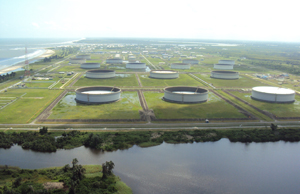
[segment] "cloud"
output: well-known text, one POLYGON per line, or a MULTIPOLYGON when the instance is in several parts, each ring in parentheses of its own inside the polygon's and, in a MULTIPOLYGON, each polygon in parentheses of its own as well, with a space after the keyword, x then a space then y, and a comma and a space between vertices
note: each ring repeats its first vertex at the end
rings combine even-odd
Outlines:
POLYGON ((41 27, 37 24, 38 23, 33 22, 32 21, 32 25, 36 27, 37 28, 41 27))

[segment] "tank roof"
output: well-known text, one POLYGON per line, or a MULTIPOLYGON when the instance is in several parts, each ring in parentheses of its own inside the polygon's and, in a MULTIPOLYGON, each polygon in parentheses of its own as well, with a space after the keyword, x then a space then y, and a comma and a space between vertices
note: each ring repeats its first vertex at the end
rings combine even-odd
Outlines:
POLYGON ((173 63, 171 64, 182 65, 188 65, 190 64, 184 63, 173 63))
POLYGON ((106 73, 111 72, 115 72, 115 70, 108 70, 100 69, 102 70, 96 69, 98 70, 90 70, 87 72, 91 72, 100 73, 101 72, 105 73, 108 72, 106 73))
POLYGON ((274 94, 295 94, 295 91, 291 90, 292 89, 283 88, 268 86, 260 86, 256 87, 253 87, 252 90, 255 91, 263 93, 274 94))
POLYGON ((208 93, 208 90, 203 88, 194 87, 184 86, 176 86, 174 87, 167 87, 163 90, 170 92, 175 93, 173 92, 177 93, 184 92, 184 94, 197 94, 195 93, 199 94, 208 93))
POLYGON ((214 73, 221 73, 230 74, 228 73, 235 74, 239 72, 231 71, 211 71, 214 73))
POLYGON ((177 71, 167 70, 153 70, 150 72, 155 73, 161 73, 162 74, 167 73, 165 74, 173 73, 177 73, 177 71))

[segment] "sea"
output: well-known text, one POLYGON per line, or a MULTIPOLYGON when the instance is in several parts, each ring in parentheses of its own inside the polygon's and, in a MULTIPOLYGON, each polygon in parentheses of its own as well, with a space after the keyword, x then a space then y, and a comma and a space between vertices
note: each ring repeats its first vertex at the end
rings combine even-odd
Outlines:
POLYGON ((74 45, 74 42, 85 38, 0 38, 0 70, 14 65, 23 62, 25 62, 26 58, 32 63, 36 61, 32 59, 44 54, 47 48, 53 48, 63 46, 70 46, 74 45), (25 52, 25 48, 27 48, 27 55, 25 52))

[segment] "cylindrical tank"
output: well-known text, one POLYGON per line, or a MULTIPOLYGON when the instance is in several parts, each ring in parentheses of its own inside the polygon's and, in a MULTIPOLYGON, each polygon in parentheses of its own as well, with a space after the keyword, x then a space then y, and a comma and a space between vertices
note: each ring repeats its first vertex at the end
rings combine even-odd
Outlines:
POLYGON ((178 71, 168 70, 153 70, 151 71, 150 72, 150 76, 149 76, 150 78, 165 79, 175 79, 179 77, 179 73, 178 71))
POLYGON ((239 79, 239 74, 238 72, 230 71, 212 71, 211 74, 211 78, 222 79, 226 79, 230 80, 239 79))
POLYGON ((86 72, 86 76, 87 78, 102 79, 112 78, 115 77, 115 71, 113 70, 90 70, 86 72))
POLYGON ((84 87, 76 89, 76 96, 75 100, 79 103, 88 104, 98 104, 114 102, 119 100, 120 98, 121 90, 120 88, 104 86, 98 86, 94 87, 84 87))
POLYGON ((231 64, 214 64, 214 69, 228 70, 232 70, 233 69, 233 65, 231 64))
POLYGON ((234 65, 235 63, 235 61, 233 60, 218 60, 220 61, 217 63, 222 64, 234 65))
POLYGON ((195 87, 180 86, 178 87, 168 87, 164 89, 164 95, 163 99, 166 101, 180 103, 199 103, 207 101, 208 97, 208 90, 206 89, 195 87))
POLYGON ((70 63, 75 64, 81 64, 86 62, 86 59, 78 58, 71 58, 69 61, 70 63))
POLYGON ((100 63, 82 63, 80 67, 84 69, 93 69, 100 68, 100 63))
POLYGON ((146 68, 146 64, 144 63, 127 63, 126 66, 126 68, 131 69, 145 69, 146 68))
POLYGON ((113 58, 111 59, 106 59, 106 64, 122 64, 123 62, 124 61, 120 58, 113 58))
POLYGON ((171 66, 172 69, 190 69, 190 64, 184 63, 172 63, 171 66))
POLYGON ((91 56, 89 55, 77 55, 76 58, 81 59, 91 59, 91 56))
POLYGON ((277 103, 291 103, 295 101, 295 91, 291 90, 292 89, 283 88, 268 86, 259 86, 257 87, 253 87, 252 89, 252 93, 251 98, 256 100, 268 102, 277 103))
POLYGON ((184 59, 183 58, 182 63, 193 64, 199 64, 199 61, 195 59, 184 59))

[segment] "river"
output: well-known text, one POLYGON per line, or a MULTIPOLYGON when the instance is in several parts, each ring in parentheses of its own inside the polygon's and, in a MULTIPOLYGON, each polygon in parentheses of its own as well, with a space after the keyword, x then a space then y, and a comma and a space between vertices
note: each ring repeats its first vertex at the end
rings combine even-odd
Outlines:
POLYGON ((135 146, 126 150, 120 150, 112 152, 102 152, 83 147, 67 150, 59 150, 54 153, 42 153, 29 150, 24 150, 18 146, 14 146, 9 149, 0 149, 0 165, 9 165, 32 169, 54 166, 62 166, 68 163, 71 164, 72 158, 77 158, 80 164, 102 164, 103 162, 112 160, 115 164, 114 173, 119 176, 127 185, 131 187, 134 193, 181 193, 244 193, 273 193, 299 193, 300 189, 300 143, 275 142, 261 143, 232 143, 227 139, 222 139, 217 142, 212 142, 185 144, 170 144, 164 143, 158 146, 146 148, 142 148, 135 146))

